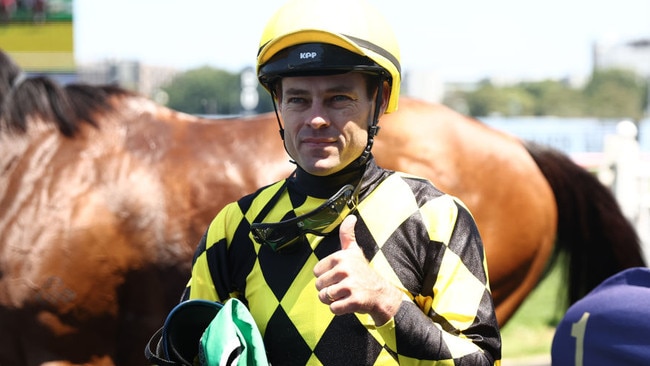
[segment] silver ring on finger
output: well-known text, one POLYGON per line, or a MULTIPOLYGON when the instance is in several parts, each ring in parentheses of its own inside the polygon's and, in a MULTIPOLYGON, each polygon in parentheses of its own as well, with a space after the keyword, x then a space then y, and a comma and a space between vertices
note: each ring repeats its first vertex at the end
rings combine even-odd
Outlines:
POLYGON ((336 301, 336 299, 331 296, 329 292, 329 285, 326 289, 326 298, 332 303, 336 301))

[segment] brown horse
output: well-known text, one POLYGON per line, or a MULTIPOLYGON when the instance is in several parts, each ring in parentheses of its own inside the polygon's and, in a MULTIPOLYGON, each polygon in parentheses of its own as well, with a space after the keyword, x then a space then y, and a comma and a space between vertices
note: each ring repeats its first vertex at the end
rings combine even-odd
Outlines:
MULTIPOLYGON (((115 87, 60 86, 41 76, 19 81, 20 69, 0 52, 0 365, 81 364, 106 365, 142 365, 144 345, 177 301, 188 277, 193 248, 214 215, 224 204, 288 174, 293 168, 282 146, 273 113, 240 119, 206 120, 169 110, 147 99, 115 87)), ((525 145, 517 139, 439 105, 402 98, 399 112, 385 116, 373 150, 379 165, 427 177, 444 190, 461 198, 474 214, 485 243, 490 276, 499 322, 503 326, 540 279, 555 249, 567 249, 570 266, 568 284, 571 302, 577 299, 609 275, 627 267, 644 265, 636 234, 621 213, 611 193, 590 174, 561 153, 539 146, 525 145)))

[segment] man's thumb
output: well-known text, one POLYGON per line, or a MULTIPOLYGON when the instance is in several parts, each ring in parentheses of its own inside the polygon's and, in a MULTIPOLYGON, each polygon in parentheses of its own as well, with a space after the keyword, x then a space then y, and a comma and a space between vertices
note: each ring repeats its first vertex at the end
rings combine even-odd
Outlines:
POLYGON ((353 215, 348 215, 340 225, 339 234, 342 249, 345 250, 351 247, 357 247, 356 238, 354 228, 357 221, 357 217, 353 215))

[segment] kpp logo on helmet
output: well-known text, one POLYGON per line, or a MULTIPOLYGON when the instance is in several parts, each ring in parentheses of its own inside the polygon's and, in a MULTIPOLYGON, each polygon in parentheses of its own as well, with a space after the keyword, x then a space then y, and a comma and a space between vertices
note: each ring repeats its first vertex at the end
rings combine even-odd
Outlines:
POLYGON ((317 52, 301 52, 300 55, 300 59, 312 59, 316 58, 317 54, 317 52))

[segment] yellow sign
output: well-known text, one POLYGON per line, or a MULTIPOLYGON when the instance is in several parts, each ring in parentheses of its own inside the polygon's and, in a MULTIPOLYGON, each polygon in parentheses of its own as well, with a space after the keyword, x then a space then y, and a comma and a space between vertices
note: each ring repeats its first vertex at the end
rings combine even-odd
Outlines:
POLYGON ((5 0, 9 5, 0 5, 0 47, 10 55, 24 71, 39 72, 69 72, 75 70, 73 42, 72 0, 38 0, 14 2, 5 0))

